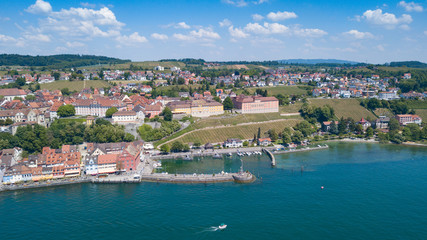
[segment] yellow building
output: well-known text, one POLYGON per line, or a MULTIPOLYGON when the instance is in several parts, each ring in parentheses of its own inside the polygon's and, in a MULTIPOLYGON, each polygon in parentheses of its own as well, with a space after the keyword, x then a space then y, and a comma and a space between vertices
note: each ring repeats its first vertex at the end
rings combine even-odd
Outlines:
POLYGON ((171 109, 172 113, 183 113, 196 117, 208 117, 214 115, 219 115, 224 113, 223 105, 222 104, 215 101, 197 100, 187 100, 185 101, 178 101, 172 102, 167 104, 170 109, 171 109))

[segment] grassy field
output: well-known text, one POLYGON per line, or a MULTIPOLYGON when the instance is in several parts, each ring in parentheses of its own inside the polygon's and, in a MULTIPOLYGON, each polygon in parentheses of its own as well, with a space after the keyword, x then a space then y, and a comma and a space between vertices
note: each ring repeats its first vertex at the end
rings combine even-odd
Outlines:
MULTIPOLYGON (((252 94, 255 93, 256 89, 260 89, 264 90, 265 89, 267 90, 269 95, 275 95, 279 94, 288 95, 298 95, 307 94, 307 90, 301 88, 297 86, 277 86, 275 87, 269 87, 251 88, 247 88, 247 91, 252 94)), ((236 93, 239 94, 244 91, 239 89, 236 93)))
POLYGON ((385 108, 379 108, 374 111, 377 116, 385 116, 390 117, 390 118, 394 116, 394 115, 389 109, 385 108))
POLYGON ((300 109, 303 104, 302 102, 296 102, 295 104, 291 104, 284 106, 280 106, 280 110, 279 108, 280 113, 295 113, 299 112, 300 109))
POLYGON ((212 117, 199 120, 195 124, 195 129, 199 129, 207 127, 219 126, 236 125, 241 123, 256 122, 262 122, 281 119, 297 118, 300 116, 292 117, 288 117, 280 116, 280 113, 267 113, 263 114, 251 114, 225 115, 217 117, 212 117))
POLYGON ((362 117, 365 118, 369 117, 372 119, 376 119, 376 117, 369 111, 360 105, 360 102, 356 99, 310 99, 309 102, 315 106, 320 107, 326 105, 333 107, 335 111, 335 115, 339 118, 343 117, 346 118, 350 117, 354 119, 355 121, 359 121, 362 117))
POLYGON ((210 142, 213 143, 218 142, 222 142, 229 138, 251 139, 258 132, 258 128, 261 128, 261 136, 270 129, 274 129, 278 133, 282 131, 286 127, 293 127, 301 120, 297 119, 288 119, 284 120, 275 122, 261 123, 246 125, 233 126, 227 127, 215 128, 197 131, 188 134, 180 138, 176 139, 185 143, 199 141, 203 144, 210 142))
MULTIPOLYGON (((40 84, 41 89, 56 90, 60 90, 64 88, 68 88, 71 91, 81 91, 84 87, 84 82, 82 81, 55 81, 55 82, 43 84, 40 84)), ((91 87, 96 88, 100 88, 107 87, 111 86, 108 82, 100 80, 90 80, 85 82, 87 83, 85 84, 86 88, 90 88, 91 87)))

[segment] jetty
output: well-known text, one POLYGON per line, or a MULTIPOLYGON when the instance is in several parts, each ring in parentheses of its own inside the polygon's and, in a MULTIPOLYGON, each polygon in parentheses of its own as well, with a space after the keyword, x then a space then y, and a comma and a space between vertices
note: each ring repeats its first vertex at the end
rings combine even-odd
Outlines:
POLYGON ((268 149, 264 148, 261 150, 266 153, 270 158, 271 160, 271 164, 273 167, 276 166, 276 162, 275 157, 268 149))
POLYGON ((231 182, 246 183, 250 183, 256 180, 256 177, 252 174, 248 172, 242 173, 230 173, 208 174, 173 174, 159 173, 155 173, 148 175, 141 175, 141 181, 152 182, 180 183, 212 183, 231 182))

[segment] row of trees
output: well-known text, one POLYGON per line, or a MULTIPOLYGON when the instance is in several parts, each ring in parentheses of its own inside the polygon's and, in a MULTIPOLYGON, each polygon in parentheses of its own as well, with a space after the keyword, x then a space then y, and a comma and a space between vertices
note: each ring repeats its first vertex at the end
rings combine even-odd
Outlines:
POLYGON ((413 114, 415 113, 413 109, 410 109, 408 102, 408 100, 400 99, 402 100, 393 100, 389 101, 385 100, 379 100, 375 98, 370 98, 372 99, 366 99, 361 101, 360 105, 372 111, 374 111, 378 108, 385 108, 390 110, 395 114, 413 114))
POLYGON ((150 125, 146 124, 141 125, 138 130, 142 140, 147 141, 156 141, 168 136, 177 131, 181 128, 181 126, 179 122, 175 120, 170 121, 160 120, 161 124, 161 126, 162 127, 153 129, 150 125))
POLYGON ((323 123, 322 122, 331 120, 335 117, 335 113, 333 108, 331 106, 327 105, 326 105, 322 107, 316 107, 307 103, 304 103, 301 108, 300 111, 302 117, 308 121, 313 124, 317 122, 323 123))
POLYGON ((65 144, 80 144, 84 142, 97 142, 101 143, 112 142, 120 142, 124 141, 129 142, 134 141, 134 135, 124 132, 124 126, 113 125, 107 121, 97 121, 97 123, 90 126, 87 126, 80 122, 74 121, 55 120, 48 129, 39 125, 19 127, 15 135, 11 135, 10 133, 0 133, 0 148, 3 149, 5 148, 20 147, 29 153, 40 152, 45 145, 55 149, 65 144))

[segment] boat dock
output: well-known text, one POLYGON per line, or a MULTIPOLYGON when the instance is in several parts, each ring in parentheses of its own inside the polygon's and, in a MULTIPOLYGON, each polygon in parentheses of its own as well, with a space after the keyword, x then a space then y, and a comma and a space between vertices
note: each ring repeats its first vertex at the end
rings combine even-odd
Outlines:
POLYGON ((263 148, 262 151, 264 152, 270 157, 271 161, 271 165, 274 167, 276 166, 276 162, 275 157, 270 151, 265 148, 263 148))

